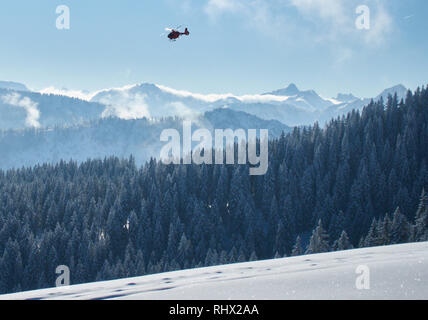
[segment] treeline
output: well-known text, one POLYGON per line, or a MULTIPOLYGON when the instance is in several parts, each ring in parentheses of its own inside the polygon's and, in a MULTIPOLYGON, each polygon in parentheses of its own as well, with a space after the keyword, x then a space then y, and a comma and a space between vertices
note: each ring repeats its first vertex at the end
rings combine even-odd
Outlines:
POLYGON ((391 97, 385 102, 371 103, 361 112, 354 112, 332 121, 322 130, 316 123, 313 127, 297 128, 291 133, 269 142, 269 170, 265 176, 249 176, 249 167, 241 165, 165 165, 154 160, 137 169, 134 159, 107 158, 103 160, 89 160, 81 164, 62 161, 55 165, 44 165, 0 172, 0 293, 54 286, 56 277, 55 270, 59 264, 70 267, 72 284, 210 265, 345 249, 355 247, 428 240, 428 214, 427 195, 422 190, 428 190, 428 91, 424 88, 408 94, 404 102, 391 97))
MULTIPOLYGON (((359 242, 357 248, 380 246, 406 243, 411 242, 428 241, 428 196, 423 189, 414 222, 410 223, 402 213, 398 206, 391 219, 388 213, 378 220, 374 218, 367 235, 362 237, 359 242)), ((297 237, 296 242, 290 255, 295 256, 306 254, 312 254, 333 251, 340 251, 352 249, 354 248, 346 231, 343 231, 338 239, 332 242, 328 233, 324 228, 320 219, 317 226, 313 231, 309 243, 306 250, 304 250, 300 236, 297 237)))

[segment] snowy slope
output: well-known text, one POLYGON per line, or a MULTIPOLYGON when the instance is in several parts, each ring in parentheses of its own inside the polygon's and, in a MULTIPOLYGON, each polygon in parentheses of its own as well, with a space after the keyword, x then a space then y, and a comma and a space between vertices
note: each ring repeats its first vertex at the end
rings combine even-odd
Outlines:
POLYGON ((274 300, 281 299, 428 299, 428 242, 352 250, 271 260, 202 268, 110 281, 71 286, 66 288, 55 288, 0 296, 0 299, 145 299, 177 299, 181 300, 200 299, 270 299, 274 300), (357 278, 356 269, 360 265, 367 265, 370 270, 370 290, 357 290, 355 283, 357 278))

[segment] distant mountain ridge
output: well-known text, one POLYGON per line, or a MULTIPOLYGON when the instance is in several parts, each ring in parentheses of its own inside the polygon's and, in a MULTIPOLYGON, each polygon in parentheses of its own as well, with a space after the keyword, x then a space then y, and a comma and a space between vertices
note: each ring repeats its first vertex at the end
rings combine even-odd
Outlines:
POLYGON ((3 89, 13 90, 20 91, 29 91, 29 90, 24 84, 11 81, 0 81, 0 88, 3 89))
POLYGON ((268 93, 263 94, 265 95, 269 95, 267 94, 282 96, 291 96, 298 95, 300 92, 296 85, 293 83, 292 82, 289 86, 283 89, 279 89, 268 93))
POLYGON ((0 130, 23 129, 35 123, 40 127, 71 126, 106 117, 117 117, 127 120, 145 118, 158 118, 169 117, 192 118, 202 115, 206 112, 221 108, 247 113, 264 120, 274 120, 279 121, 289 126, 310 125, 316 121, 323 123, 354 109, 358 110, 369 103, 372 99, 376 101, 381 97, 385 100, 389 94, 397 93, 399 99, 406 97, 407 90, 402 84, 386 89, 374 98, 359 98, 351 94, 338 94, 336 98, 327 99, 320 96, 313 90, 301 90, 293 83, 284 88, 257 95, 248 95, 238 96, 231 94, 197 94, 149 83, 137 84, 114 89, 107 89, 96 92, 86 100, 63 95, 30 92, 25 85, 19 83, 3 81, 0 85, 0 130), (33 121, 28 121, 30 116, 34 117, 33 121))
MULTIPOLYGON (((32 166, 42 163, 56 163, 63 159, 81 162, 89 158, 96 159, 112 156, 127 158, 132 154, 135 158, 136 162, 141 165, 152 157, 159 159, 161 147, 166 143, 159 141, 162 130, 172 128, 182 133, 183 127, 183 118, 170 117, 155 121, 144 118, 143 119, 127 120, 112 117, 92 121, 88 123, 67 127, 58 127, 50 129, 26 130, 19 131, 13 130, 3 132, 0 136, 0 169, 6 169, 32 166)), ((245 113, 226 109, 218 109, 192 119, 192 131, 202 128, 208 129, 214 135, 214 129, 265 129, 269 130, 269 138, 279 137, 282 132, 289 133, 292 129, 276 120, 263 120, 245 113)))
POLYGON ((359 98, 355 96, 351 93, 347 94, 339 93, 335 99, 338 101, 347 102, 351 102, 359 99, 359 98))
MULTIPOLYGON (((133 153, 138 163, 143 163, 152 157, 158 157, 162 146, 159 140, 162 130, 168 128, 182 129, 182 119, 191 119, 195 128, 206 128, 212 132, 216 129, 268 129, 270 138, 278 137, 283 132, 290 132, 291 128, 283 123, 290 122, 299 125, 303 125, 326 121, 355 109, 360 109, 369 103, 372 99, 361 99, 351 94, 338 94, 337 99, 324 99, 312 90, 300 91, 294 83, 285 88, 259 95, 248 96, 220 95, 201 95, 176 90, 153 84, 146 83, 123 88, 104 90, 99 92, 88 101, 64 96, 0 88, 0 133, 0 155, 2 159, 0 169, 33 165, 44 162, 53 163, 62 159, 71 159, 83 161, 89 158, 101 158, 113 155, 120 157, 127 157, 133 153), (38 130, 28 130, 29 123, 38 123, 38 130), (32 115, 35 119, 27 119, 32 115)), ((396 93, 400 99, 405 97, 407 90, 404 86, 400 85, 385 90, 372 100, 387 99, 388 95, 396 93)))
POLYGON ((148 83, 144 83, 123 89, 104 90, 93 97, 91 101, 108 105, 108 115, 119 115, 124 104, 134 105, 140 101, 144 101, 145 110, 148 116, 155 117, 189 114, 200 114, 218 108, 227 108, 237 111, 245 112, 266 120, 278 120, 285 124, 293 126, 304 125, 310 125, 316 121, 325 122, 336 116, 347 113, 353 109, 360 109, 369 103, 372 99, 376 101, 382 97, 386 99, 389 94, 397 93, 398 99, 405 98, 407 90, 402 84, 385 90, 377 96, 372 98, 358 98, 351 94, 338 94, 337 98, 327 99, 320 96, 313 90, 300 91, 294 83, 285 88, 258 95, 251 95, 237 96, 230 94, 211 94, 205 95, 182 91, 148 83))
POLYGON ((24 129, 29 127, 27 121, 30 116, 34 121, 38 123, 40 127, 45 128, 49 127, 74 125, 101 118, 102 114, 105 109, 105 105, 64 96, 36 93, 38 92, 23 91, 0 88, 0 130, 24 129))

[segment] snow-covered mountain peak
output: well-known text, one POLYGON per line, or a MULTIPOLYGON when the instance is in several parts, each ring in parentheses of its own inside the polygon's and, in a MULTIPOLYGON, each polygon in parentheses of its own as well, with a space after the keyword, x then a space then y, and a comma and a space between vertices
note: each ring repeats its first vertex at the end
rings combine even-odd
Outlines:
POLYGON ((378 100, 382 97, 384 101, 388 98, 389 95, 394 96, 396 93, 399 100, 403 98, 405 98, 407 92, 407 88, 403 85, 402 84, 398 84, 398 85, 386 89, 380 94, 376 97, 376 100, 378 100))
POLYGON ((5 89, 19 91, 29 91, 29 90, 24 84, 10 81, 0 81, 0 88, 5 89))
MULTIPOLYGON (((124 119, 140 119, 144 117, 151 119, 173 116, 184 117, 196 117, 206 112, 221 108, 228 108, 254 115, 265 120, 277 120, 290 126, 301 125, 309 125, 317 121, 322 123, 353 110, 359 110, 373 100, 378 101, 381 96, 385 102, 388 96, 397 93, 399 99, 406 97, 407 89, 402 85, 398 85, 383 91, 379 96, 361 99, 351 94, 338 93, 337 98, 328 99, 321 96, 314 90, 300 90, 293 82, 285 88, 262 94, 255 94, 237 95, 230 93, 197 93, 146 82, 89 92, 78 90, 47 88, 39 92, 20 91, 27 87, 23 85, 0 81, 0 96, 7 94, 11 91, 21 92, 22 98, 28 98, 38 105, 41 113, 41 125, 59 125, 92 120, 93 116, 106 117, 112 116, 124 119), (94 112, 91 117, 85 117, 89 109, 94 112), (56 110, 55 117, 49 110, 56 110), (8 89, 1 89, 2 85, 8 89), (105 108, 100 113, 100 108, 105 108)), ((20 127, 25 118, 25 110, 19 110, 0 101, 0 111, 7 115, 0 122, 0 129, 7 129, 20 127)))
POLYGON ((355 96, 351 93, 338 93, 337 97, 335 98, 334 99, 341 102, 351 102, 359 99, 359 98, 355 96))
POLYGON ((295 96, 300 94, 301 93, 297 86, 293 83, 290 83, 286 88, 280 89, 267 93, 263 94, 266 95, 287 96, 295 96))

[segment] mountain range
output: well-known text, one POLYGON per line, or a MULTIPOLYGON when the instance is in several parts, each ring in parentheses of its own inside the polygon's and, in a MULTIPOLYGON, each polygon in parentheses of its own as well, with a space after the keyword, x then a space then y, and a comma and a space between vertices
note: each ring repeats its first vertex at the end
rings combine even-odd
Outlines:
POLYGON ((324 98, 312 90, 299 90, 295 84, 291 84, 285 88, 262 94, 237 96, 232 94, 197 94, 148 83, 132 85, 114 89, 107 89, 96 92, 84 99, 77 98, 64 91, 63 95, 32 92, 23 84, 12 82, 0 81, 0 130, 15 129, 20 129, 28 127, 51 127, 81 124, 90 121, 111 116, 123 119, 160 118, 175 116, 182 118, 191 118, 219 108, 244 112, 265 120, 277 120, 288 126, 310 125, 317 121, 323 123, 355 109, 360 109, 372 100, 386 99, 388 95, 397 93, 398 99, 405 98, 407 90, 402 84, 385 90, 375 97, 369 98, 359 98, 350 93, 346 94, 339 93, 336 98, 324 98))
POLYGON ((408 90, 401 84, 385 90, 375 97, 371 98, 358 98, 351 94, 338 94, 336 98, 323 98, 313 90, 300 91, 294 83, 285 88, 262 94, 238 96, 230 94, 211 94, 205 95, 182 91, 152 84, 145 83, 119 89, 103 90, 92 97, 90 101, 104 104, 108 106, 104 114, 122 117, 131 117, 144 115, 150 117, 177 116, 186 116, 201 113, 219 108, 227 108, 231 110, 245 112, 266 120, 278 120, 289 126, 309 125, 317 121, 324 123, 334 117, 339 116, 355 109, 360 109, 366 105, 372 100, 377 101, 381 98, 386 99, 389 94, 393 95, 397 93, 398 99, 404 98, 408 90))
POLYGON ((0 81, 0 168, 5 169, 15 167, 30 166, 45 162, 54 163, 61 159, 83 161, 89 158, 101 158, 113 155, 120 157, 126 157, 133 154, 139 164, 153 157, 158 157, 162 145, 159 139, 162 130, 168 128, 182 129, 182 119, 191 119, 195 128, 206 128, 212 132, 216 129, 268 129, 270 138, 278 137, 282 132, 291 132, 292 126, 309 125, 316 121, 324 122, 355 109, 360 109, 373 100, 386 99, 388 95, 396 93, 399 99, 404 98, 408 89, 400 85, 385 90, 376 97, 362 99, 350 94, 338 94, 336 98, 328 99, 322 97, 313 90, 300 91, 293 83, 283 89, 257 95, 238 96, 230 94, 217 94, 205 95, 182 91, 147 83, 128 86, 122 88, 101 90, 83 99, 65 95, 49 94, 31 91, 23 84, 12 82, 0 81))

